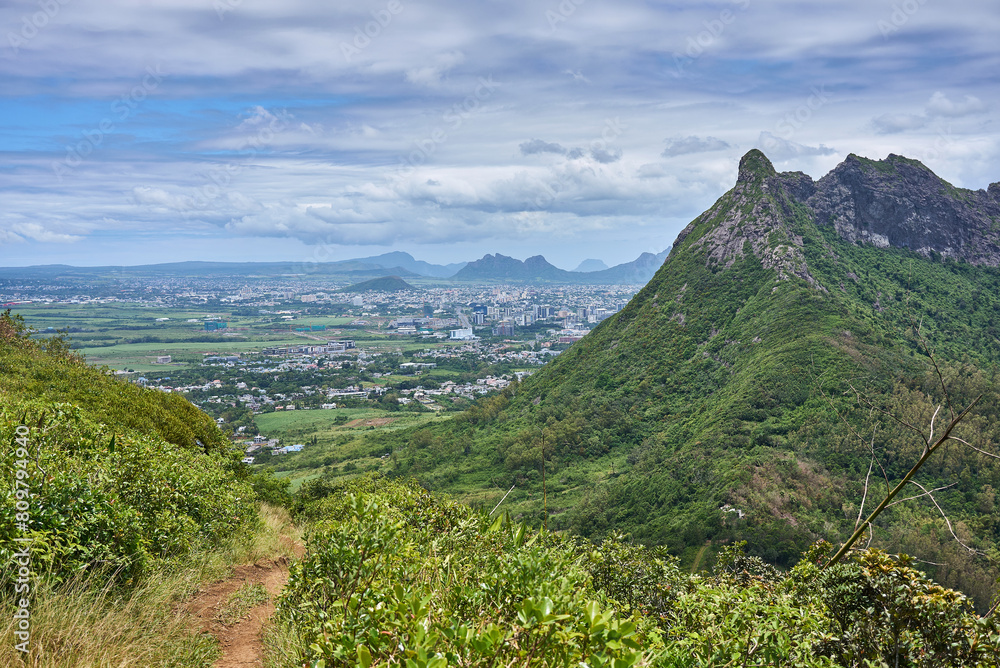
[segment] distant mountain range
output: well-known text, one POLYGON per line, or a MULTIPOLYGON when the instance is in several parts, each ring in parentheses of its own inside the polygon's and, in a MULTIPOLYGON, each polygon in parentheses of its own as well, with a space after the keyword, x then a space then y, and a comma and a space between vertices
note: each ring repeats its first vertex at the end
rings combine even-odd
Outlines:
POLYGON ((398 276, 386 276, 372 279, 340 289, 339 292, 346 293, 354 293, 374 291, 383 292, 389 292, 412 291, 416 289, 411 285, 398 276))
POLYGON ((573 271, 576 272, 586 272, 601 271, 609 268, 601 259, 586 259, 577 266, 573 271))
MULTIPOLYGON (((523 262, 503 255, 487 255, 473 263, 434 264, 414 259, 409 253, 396 251, 376 256, 332 262, 215 262, 193 261, 130 266, 78 267, 60 264, 19 267, 0 267, 0 279, 86 279, 135 276, 246 277, 261 277, 291 275, 337 276, 358 281, 392 275, 401 278, 418 277, 486 282, 501 281, 532 282, 553 282, 587 284, 644 283, 650 279, 666 257, 668 251, 659 254, 643 253, 635 261, 599 271, 566 271, 553 266, 540 256, 529 258, 523 262)), ((605 266, 598 260, 587 260, 580 266, 605 266)))
POLYGON ((479 260, 469 263, 453 276, 454 280, 490 282, 495 281, 588 284, 646 283, 657 271, 669 253, 670 248, 658 254, 642 253, 636 260, 599 271, 582 272, 576 271, 570 272, 553 266, 540 255, 530 257, 523 261, 499 254, 494 255, 488 254, 479 260))

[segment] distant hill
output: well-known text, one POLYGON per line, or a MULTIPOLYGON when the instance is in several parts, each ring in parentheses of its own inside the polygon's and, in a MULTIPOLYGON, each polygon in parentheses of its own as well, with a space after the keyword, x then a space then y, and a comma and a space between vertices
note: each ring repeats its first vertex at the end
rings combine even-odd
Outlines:
POLYGON ((587 259, 583 261, 572 271, 577 272, 592 272, 605 270, 609 268, 601 259, 587 259))
POLYGON ((490 282, 501 281, 530 283, 534 282, 595 285, 606 284, 644 284, 653 276, 668 254, 669 249, 658 254, 642 253, 636 260, 600 271, 586 272, 572 272, 557 268, 540 255, 534 256, 522 261, 501 254, 489 255, 468 264, 454 276, 454 280, 476 282, 490 282))
POLYGON ((356 262, 372 264, 388 269, 399 267, 420 276, 439 278, 447 278, 452 276, 469 263, 463 262, 444 265, 433 264, 423 261, 414 259, 409 253, 396 251, 387 253, 381 255, 358 259, 356 262))
POLYGON ((417 289, 398 276, 387 276, 373 279, 372 279, 340 289, 337 291, 347 293, 376 291, 379 292, 389 292, 412 291, 417 289))
POLYGON ((498 253, 497 255, 489 254, 478 260, 469 263, 453 276, 454 280, 469 281, 487 281, 498 280, 522 282, 533 281, 561 281, 570 282, 570 272, 558 268, 550 264, 540 255, 534 256, 522 261, 498 253))
POLYGON ((26 267, 0 267, 0 278, 33 278, 37 279, 84 278, 112 275, 118 277, 136 276, 155 277, 159 276, 204 277, 248 277, 294 275, 338 276, 360 278, 385 275, 388 271, 395 275, 411 277, 419 274, 399 266, 388 267, 359 260, 347 260, 336 262, 214 262, 192 261, 129 266, 111 266, 77 267, 65 265, 38 265, 26 267))
MULTIPOLYGON (((351 279, 378 278, 391 275, 403 278, 426 277, 476 282, 506 281, 528 283, 535 282, 577 284, 645 284, 664 261, 668 251, 657 254, 643 253, 634 261, 595 271, 565 271, 550 264, 540 255, 522 261, 500 254, 488 254, 475 262, 438 265, 416 260, 406 252, 393 252, 371 257, 331 262, 217 262, 191 261, 129 266, 77 267, 63 264, 22 267, 0 267, 0 278, 93 280, 130 277, 232 277, 315 276, 351 279)), ((588 260, 580 266, 605 266, 600 260, 588 260)))

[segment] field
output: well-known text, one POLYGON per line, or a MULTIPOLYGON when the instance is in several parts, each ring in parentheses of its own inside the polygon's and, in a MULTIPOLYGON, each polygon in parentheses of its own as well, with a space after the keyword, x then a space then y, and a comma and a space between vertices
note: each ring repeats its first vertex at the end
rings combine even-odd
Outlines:
POLYGON ((449 418, 433 412, 419 412, 389 411, 371 408, 283 411, 258 415, 255 420, 261 433, 269 438, 279 438, 282 445, 301 443, 306 445, 304 451, 271 457, 270 464, 280 477, 288 477, 292 482, 293 492, 306 480, 327 472, 350 475, 357 471, 378 469, 387 461, 381 457, 385 454, 378 446, 374 447, 364 439, 376 432, 390 432, 405 428, 440 422, 449 418))
MULTIPOLYGON (((17 306, 16 310, 40 336, 47 336, 66 329, 71 345, 92 364, 120 370, 129 369, 139 372, 154 372, 172 368, 186 368, 199 363, 204 355, 229 355, 259 351, 267 346, 285 345, 338 338, 352 338, 371 351, 409 352, 434 347, 451 347, 460 343, 435 340, 415 340, 363 329, 341 328, 355 320, 354 316, 302 315, 289 322, 275 315, 235 316, 228 310, 206 310, 149 306, 123 303, 101 304, 58 304, 17 306), (228 323, 225 329, 211 332, 204 329, 205 320, 214 318, 228 323), (295 328, 325 325, 325 330, 296 333, 295 328), (166 366, 154 363, 157 356, 172 356, 172 363, 166 366)), ((387 318, 368 318, 373 330, 387 318)))

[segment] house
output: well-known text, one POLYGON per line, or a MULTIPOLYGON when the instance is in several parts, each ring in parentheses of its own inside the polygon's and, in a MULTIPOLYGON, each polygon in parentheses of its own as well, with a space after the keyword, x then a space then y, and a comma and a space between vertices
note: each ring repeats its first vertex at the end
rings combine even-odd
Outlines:
POLYGON ((253 464, 255 460, 255 458, 251 456, 248 456, 241 459, 242 463, 247 464, 253 464))

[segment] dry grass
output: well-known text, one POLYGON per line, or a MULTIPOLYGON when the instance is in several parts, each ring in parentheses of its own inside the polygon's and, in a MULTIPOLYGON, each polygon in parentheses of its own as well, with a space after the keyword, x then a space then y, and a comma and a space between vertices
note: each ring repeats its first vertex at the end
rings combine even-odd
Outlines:
POLYGON ((51 668, 126 668, 211 666, 219 652, 215 639, 199 632, 197 621, 183 611, 181 603, 203 584, 227 577, 236 565, 251 563, 263 558, 294 557, 299 532, 284 509, 261 506, 261 528, 246 541, 227 545, 213 551, 192 555, 182 561, 164 562, 135 588, 124 594, 107 586, 107 579, 94 575, 80 577, 71 582, 55 585, 42 576, 34 583, 30 604, 30 652, 26 655, 15 649, 13 602, 8 598, 0 599, 0 666, 51 668))

